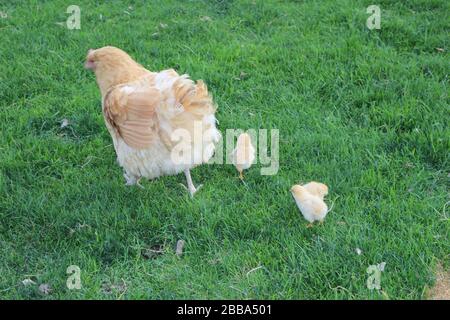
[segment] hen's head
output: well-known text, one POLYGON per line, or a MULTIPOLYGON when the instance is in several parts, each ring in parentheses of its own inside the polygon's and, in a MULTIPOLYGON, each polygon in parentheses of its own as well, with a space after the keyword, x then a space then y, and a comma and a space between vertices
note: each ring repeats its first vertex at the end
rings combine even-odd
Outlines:
POLYGON ((104 92, 112 86, 134 80, 143 73, 145 69, 137 63, 124 51, 118 48, 110 46, 106 46, 98 49, 90 49, 88 52, 86 57, 85 68, 91 70, 95 73, 100 89, 104 92))

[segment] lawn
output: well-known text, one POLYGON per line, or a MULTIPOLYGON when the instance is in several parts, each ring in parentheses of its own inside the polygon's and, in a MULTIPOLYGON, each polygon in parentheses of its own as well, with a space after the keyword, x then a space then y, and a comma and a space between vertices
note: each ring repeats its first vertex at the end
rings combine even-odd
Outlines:
POLYGON ((450 269, 448 204, 450 132, 449 85, 449 2, 444 0, 376 1, 381 9, 381 30, 366 28, 368 1, 107 1, 0 1, 0 299, 177 299, 426 299, 428 287, 434 286, 436 265, 450 269), (179 183, 186 183, 183 174, 143 182, 144 189, 126 186, 102 118, 100 95, 93 75, 82 67, 87 49, 110 45, 122 48, 150 70, 173 68, 207 83, 217 102, 221 133, 230 128, 280 129, 280 166, 277 175, 261 176, 259 162, 247 172, 244 185, 232 165, 204 165, 192 170, 194 182, 204 185, 192 200, 179 183), (308 229, 288 190, 294 183, 317 180, 329 185, 328 205, 335 203, 324 224, 308 229), (370 290, 366 284, 368 266, 386 263, 380 279, 381 289, 370 290), (66 9, 71 3, 81 7, 81 30, 68 30, 66 9), (70 264, 81 269, 81 289, 69 290, 66 284, 70 264), (180 238, 186 242, 182 256, 175 255, 175 245, 180 238), (44 283, 51 289, 46 295, 37 288, 44 283), (69 125, 61 128, 62 120, 67 118, 69 125))

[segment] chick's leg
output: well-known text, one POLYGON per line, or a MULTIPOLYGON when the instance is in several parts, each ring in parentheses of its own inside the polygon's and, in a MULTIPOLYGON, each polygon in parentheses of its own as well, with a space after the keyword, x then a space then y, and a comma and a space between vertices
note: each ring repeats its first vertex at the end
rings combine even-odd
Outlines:
POLYGON ((241 180, 245 180, 244 179, 243 171, 239 171, 239 175, 240 173, 239 177, 241 180))
POLYGON ((202 185, 200 185, 196 188, 193 183, 192 180, 190 172, 190 169, 186 169, 184 172, 186 177, 188 187, 188 191, 190 192, 191 197, 193 197, 196 192, 200 189, 202 185))

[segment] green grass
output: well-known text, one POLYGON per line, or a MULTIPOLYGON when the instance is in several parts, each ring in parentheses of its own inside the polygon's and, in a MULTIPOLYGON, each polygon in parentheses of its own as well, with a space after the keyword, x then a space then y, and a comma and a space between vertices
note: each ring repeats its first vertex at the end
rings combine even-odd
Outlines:
POLYGON ((448 197, 450 136, 449 121, 449 2, 444 0, 376 1, 382 11, 381 30, 366 29, 368 1, 150 1, 97 1, 35 1, 1 1, 0 9, 9 16, 0 20, 0 298, 6 299, 171 299, 175 298, 288 299, 425 299, 425 287, 433 285, 435 264, 440 261, 448 271, 449 243, 448 197), (258 163, 246 174, 246 185, 239 182, 235 169, 229 165, 204 165, 193 170, 193 181, 205 185, 193 200, 178 183, 185 183, 183 174, 144 183, 145 189, 126 187, 101 115, 100 97, 93 75, 82 68, 86 50, 106 45, 119 46, 151 70, 171 68, 207 82, 219 107, 217 115, 222 133, 228 128, 280 129, 280 170, 276 176, 260 176, 258 163), (329 204, 335 204, 324 225, 308 229, 288 190, 294 183, 317 180, 330 185, 329 204), (386 261, 381 280, 382 292, 366 289, 367 266, 386 261), (81 30, 70 30, 56 23, 67 20, 66 8, 71 3, 81 6, 81 30), (71 264, 81 267, 82 290, 67 290, 66 269, 71 264), (173 250, 178 239, 186 240, 185 253, 180 259, 173 250), (164 253, 146 258, 141 251, 162 246, 164 253), (41 282, 51 285, 52 293, 44 297, 36 288, 41 282), (22 279, 33 279, 37 286, 23 286, 22 279), (68 118, 71 126, 60 129, 60 121, 68 118), (243 71, 248 76, 237 80, 243 71))

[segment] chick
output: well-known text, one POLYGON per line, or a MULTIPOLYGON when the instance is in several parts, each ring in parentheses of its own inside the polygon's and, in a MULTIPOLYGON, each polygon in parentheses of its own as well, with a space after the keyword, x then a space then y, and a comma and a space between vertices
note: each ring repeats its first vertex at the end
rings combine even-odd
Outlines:
POLYGON ((299 209, 306 220, 311 223, 306 227, 312 227, 314 221, 318 221, 322 223, 324 219, 328 212, 328 208, 324 201, 319 197, 308 192, 304 186, 295 185, 291 188, 291 192, 294 198, 299 209))
POLYGON ((249 169, 251 166, 255 158, 255 149, 252 144, 251 140, 250 135, 246 133, 242 133, 238 138, 236 147, 233 151, 232 156, 232 161, 237 170, 238 170, 240 179, 243 180, 244 178, 243 174, 243 170, 249 169))
POLYGON ((323 200, 324 198, 328 193, 328 186, 322 183, 312 181, 302 186, 311 194, 317 196, 323 200))

